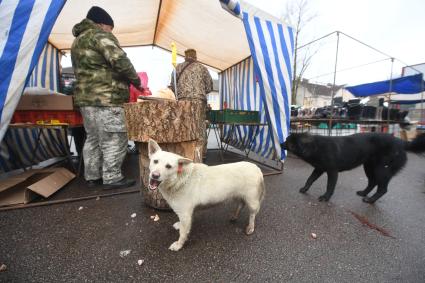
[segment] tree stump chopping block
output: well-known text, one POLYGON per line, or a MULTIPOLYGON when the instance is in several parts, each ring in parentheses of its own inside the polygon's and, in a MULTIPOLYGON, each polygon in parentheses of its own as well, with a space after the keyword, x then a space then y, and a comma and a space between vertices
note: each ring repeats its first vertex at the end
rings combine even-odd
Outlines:
POLYGON ((185 157, 191 159, 195 162, 202 162, 202 147, 200 147, 199 138, 198 120, 202 117, 202 109, 200 102, 190 101, 154 100, 132 103, 128 103, 124 105, 128 135, 129 139, 135 141, 139 151, 140 189, 145 204, 156 209, 169 210, 170 208, 161 194, 158 190, 153 191, 148 188, 149 182, 149 168, 148 145, 149 138, 155 140, 163 150, 175 153, 185 157))

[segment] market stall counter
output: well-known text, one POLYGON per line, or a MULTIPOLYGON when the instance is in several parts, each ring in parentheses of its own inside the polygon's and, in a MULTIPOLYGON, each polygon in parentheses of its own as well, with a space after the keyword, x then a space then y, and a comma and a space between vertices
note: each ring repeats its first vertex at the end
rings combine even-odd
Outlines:
POLYGON ((148 145, 149 138, 155 140, 163 150, 178 154, 197 162, 201 162, 202 158, 202 148, 203 144, 199 140, 198 120, 202 117, 200 102, 194 101, 179 101, 163 99, 152 99, 134 103, 128 103, 124 105, 128 135, 129 139, 135 142, 139 151, 140 188, 145 204, 154 208, 168 210, 170 208, 158 190, 152 191, 148 188, 149 180, 149 168, 148 145))

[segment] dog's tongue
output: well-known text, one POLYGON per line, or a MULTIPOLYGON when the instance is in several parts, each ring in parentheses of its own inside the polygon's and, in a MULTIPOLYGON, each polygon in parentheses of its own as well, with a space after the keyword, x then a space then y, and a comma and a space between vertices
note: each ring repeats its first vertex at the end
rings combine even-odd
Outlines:
POLYGON ((151 190, 156 190, 158 187, 160 183, 159 181, 154 179, 150 179, 149 186, 151 190))

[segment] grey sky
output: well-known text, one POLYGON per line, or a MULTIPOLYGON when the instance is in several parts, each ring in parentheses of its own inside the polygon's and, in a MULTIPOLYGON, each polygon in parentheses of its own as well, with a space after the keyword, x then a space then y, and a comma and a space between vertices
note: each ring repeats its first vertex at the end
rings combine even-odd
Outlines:
MULTIPOLYGON (((308 10, 317 16, 306 26, 301 39, 302 44, 337 30, 341 31, 372 46, 377 49, 408 64, 425 63, 425 38, 423 34, 425 27, 425 0, 359 0, 355 1, 321 0, 308 0, 308 10)), ((313 56, 312 63, 305 76, 316 81, 325 83, 333 81, 333 75, 325 76, 321 75, 333 72, 336 46, 336 34, 310 47, 310 53, 318 52, 313 56)), ((346 69, 385 59, 386 57, 343 36, 340 41, 338 61, 338 70, 346 69)), ((337 83, 343 84, 348 83, 354 84, 390 78, 391 72, 391 63, 389 59, 381 62, 337 73, 337 83)), ((279 17, 286 8, 286 3, 294 1, 274 0, 263 1, 259 0, 245 0, 273 15, 279 17)), ((400 75, 402 63, 396 60, 393 66, 393 76, 400 75)))

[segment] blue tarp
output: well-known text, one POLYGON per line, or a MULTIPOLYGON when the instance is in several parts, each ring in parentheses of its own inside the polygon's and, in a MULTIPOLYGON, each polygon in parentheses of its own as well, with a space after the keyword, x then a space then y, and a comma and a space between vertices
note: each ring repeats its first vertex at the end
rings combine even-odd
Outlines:
POLYGON ((354 96, 359 97, 364 97, 383 94, 391 92, 401 94, 415 94, 424 91, 424 82, 421 73, 416 75, 408 76, 395 79, 391 81, 389 80, 370 83, 358 85, 356 86, 346 87, 347 90, 351 92, 354 96))

